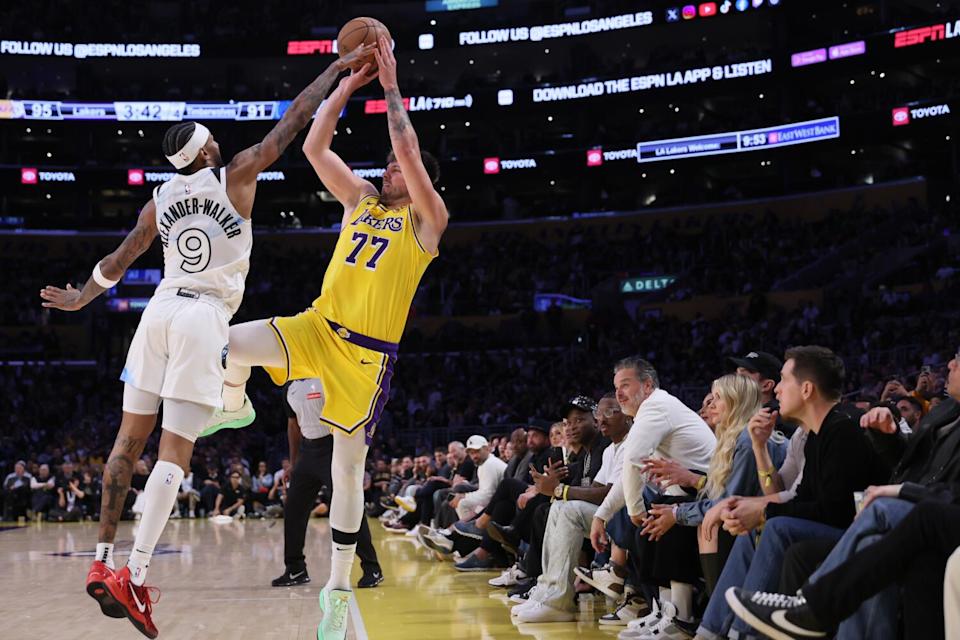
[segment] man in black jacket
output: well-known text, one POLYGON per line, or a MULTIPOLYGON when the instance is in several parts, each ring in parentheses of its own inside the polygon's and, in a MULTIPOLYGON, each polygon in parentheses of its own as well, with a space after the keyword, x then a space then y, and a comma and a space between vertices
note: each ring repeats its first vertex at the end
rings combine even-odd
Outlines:
MULTIPOLYGON (((960 483, 960 364, 956 358, 948 364, 949 372, 945 390, 950 396, 924 417, 909 437, 904 437, 896 425, 899 421, 889 407, 876 407, 861 418, 861 426, 871 430, 875 445, 888 457, 899 458, 888 485, 870 487, 866 490, 862 511, 839 541, 820 541, 790 549, 789 556, 793 562, 800 562, 811 570, 819 564, 819 568, 808 574, 808 583, 815 583, 863 549, 876 543, 910 514, 918 503, 939 499, 942 492, 940 483, 960 483)), ((880 640, 897 637, 897 616, 900 598, 899 590, 894 585, 874 595, 838 627, 837 638, 868 638, 880 640)))
POLYGON ((815 538, 839 539, 855 515, 853 494, 889 475, 889 467, 884 467, 857 421, 840 407, 845 372, 842 360, 827 348, 813 346, 788 349, 776 394, 783 417, 799 423, 809 434, 804 448, 805 458, 804 474, 794 500, 778 503, 779 494, 753 498, 733 498, 724 515, 724 529, 741 536, 734 545, 703 618, 697 637, 713 640, 725 636, 730 629, 743 636, 750 632, 749 625, 733 617, 724 595, 728 588, 741 586, 751 591, 771 591, 777 587, 785 550, 797 541, 815 538), (764 529, 756 546, 753 535, 742 535, 758 528, 764 529))

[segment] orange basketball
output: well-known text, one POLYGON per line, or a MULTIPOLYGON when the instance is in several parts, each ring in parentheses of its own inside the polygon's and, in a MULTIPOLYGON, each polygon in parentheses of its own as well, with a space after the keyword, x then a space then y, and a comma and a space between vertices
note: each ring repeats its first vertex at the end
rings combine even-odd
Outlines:
MULTIPOLYGON (((389 42, 392 38, 388 30, 382 22, 370 17, 359 17, 350 20, 342 27, 337 37, 338 49, 338 54, 343 57, 358 47, 365 44, 376 44, 380 36, 385 36, 389 42)), ((359 61, 352 66, 354 70, 359 69, 365 62, 370 62, 372 66, 370 73, 375 73, 377 69, 376 60, 372 57, 359 61)))

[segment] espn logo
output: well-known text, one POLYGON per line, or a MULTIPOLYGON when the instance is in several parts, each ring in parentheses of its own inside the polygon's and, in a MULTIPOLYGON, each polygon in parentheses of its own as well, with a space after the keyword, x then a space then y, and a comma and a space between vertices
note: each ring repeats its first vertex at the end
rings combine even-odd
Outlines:
POLYGON ((306 40, 304 41, 288 41, 287 55, 333 54, 337 53, 337 44, 336 40, 306 40))
POLYGON ((938 24, 897 32, 895 35, 894 47, 899 48, 921 44, 927 41, 931 41, 942 40, 946 38, 946 24, 938 24))
POLYGON ((901 107, 892 109, 892 126, 899 126, 908 125, 910 121, 910 117, 909 108, 905 107, 901 107))
MULTIPOLYGON (((386 113, 388 108, 386 99, 381 100, 376 99, 372 100, 366 100, 364 104, 364 114, 375 114, 386 113)), ((402 98, 404 109, 408 111, 410 110, 410 97, 402 98)))

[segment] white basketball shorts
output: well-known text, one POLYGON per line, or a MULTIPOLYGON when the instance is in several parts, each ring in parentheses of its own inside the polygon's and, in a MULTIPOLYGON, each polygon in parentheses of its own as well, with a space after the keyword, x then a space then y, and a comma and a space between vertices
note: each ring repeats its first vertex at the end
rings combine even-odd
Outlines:
POLYGON ((187 297, 171 291, 151 299, 143 314, 128 351, 126 363, 120 378, 126 383, 138 389, 166 398, 188 401, 217 408, 222 406, 221 394, 224 377, 229 330, 229 317, 223 309, 202 297, 187 297))

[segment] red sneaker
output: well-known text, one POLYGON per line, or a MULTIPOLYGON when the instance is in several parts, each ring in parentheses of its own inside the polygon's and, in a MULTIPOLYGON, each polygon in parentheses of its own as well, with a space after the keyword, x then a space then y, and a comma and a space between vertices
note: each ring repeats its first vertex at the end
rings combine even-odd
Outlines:
POLYGON ((126 617, 125 610, 114 599, 108 592, 104 583, 107 577, 113 575, 113 571, 106 564, 101 561, 94 561, 89 570, 86 582, 86 590, 89 595, 99 603, 102 613, 106 616, 114 618, 122 618, 126 617))
POLYGON ((131 576, 129 568, 125 566, 123 569, 108 576, 104 583, 110 596, 122 607, 126 616, 141 633, 152 639, 158 637, 158 631, 152 620, 152 604, 159 600, 159 590, 154 587, 136 586, 130 580, 131 576), (157 595, 156 601, 150 598, 153 594, 157 595))

